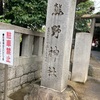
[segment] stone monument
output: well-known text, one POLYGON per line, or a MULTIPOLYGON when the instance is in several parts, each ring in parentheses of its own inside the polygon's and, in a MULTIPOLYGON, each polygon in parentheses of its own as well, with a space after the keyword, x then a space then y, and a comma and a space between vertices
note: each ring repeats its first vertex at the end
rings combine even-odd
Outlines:
POLYGON ((72 40, 73 32, 74 20, 75 14, 76 0, 48 0, 48 7, 47 14, 46 29, 45 40, 44 55, 42 71, 42 75, 41 86, 56 90, 57 91, 61 92, 66 89, 68 77, 70 61, 70 56, 72 40))
POLYGON ((77 33, 76 36, 75 48, 74 52, 73 63, 72 78, 72 80, 77 82, 81 82, 85 83, 85 82, 87 79, 89 64, 90 59, 91 47, 92 39, 93 35, 90 33, 77 33))

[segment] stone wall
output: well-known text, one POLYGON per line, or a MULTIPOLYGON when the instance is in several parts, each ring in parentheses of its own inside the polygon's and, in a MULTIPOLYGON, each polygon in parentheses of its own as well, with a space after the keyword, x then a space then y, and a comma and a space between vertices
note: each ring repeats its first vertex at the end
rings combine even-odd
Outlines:
MULTIPOLYGON (((41 72, 42 62, 43 46, 43 42, 44 34, 42 33, 37 32, 33 32, 30 30, 20 27, 6 24, 2 23, 0 23, 0 29, 9 29, 9 30, 11 29, 15 31, 14 44, 14 65, 12 66, 8 66, 8 87, 7 85, 8 91, 8 95, 14 92, 31 82, 37 80, 41 77, 40 72, 41 72)), ((2 64, 0 64, 0 100, 3 100, 4 90, 4 76, 5 66, 2 64)))

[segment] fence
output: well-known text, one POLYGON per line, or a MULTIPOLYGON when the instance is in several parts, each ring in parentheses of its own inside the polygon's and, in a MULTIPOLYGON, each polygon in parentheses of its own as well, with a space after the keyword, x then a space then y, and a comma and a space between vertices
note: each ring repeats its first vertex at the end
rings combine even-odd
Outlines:
MULTIPOLYGON (((20 27, 13 25, 2 23, 0 23, 0 29, 4 30, 6 29, 10 30, 14 30, 15 34, 14 39, 14 65, 12 66, 8 66, 8 87, 7 85, 8 91, 8 95, 16 91, 30 82, 38 79, 41 77, 40 75, 42 64, 42 59, 44 43, 44 33, 36 32, 34 32, 28 29, 20 27)), ((4 70, 5 68, 3 64, 0 64, 0 90, 1 94, 0 92, 1 97, 0 100, 2 100, 4 93, 4 70)))

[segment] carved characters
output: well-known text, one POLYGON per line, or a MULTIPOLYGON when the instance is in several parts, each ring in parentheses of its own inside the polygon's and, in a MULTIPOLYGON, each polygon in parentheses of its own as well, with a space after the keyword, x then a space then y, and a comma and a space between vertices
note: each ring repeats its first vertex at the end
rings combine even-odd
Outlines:
POLYGON ((49 76, 54 75, 56 77, 57 77, 55 67, 51 68, 50 66, 48 72, 49 76))
POLYGON ((58 51, 57 47, 56 45, 54 50, 51 46, 50 49, 49 54, 51 58, 53 54, 54 55, 57 56, 59 53, 59 49, 58 51))
POLYGON ((60 31, 61 33, 60 25, 54 25, 52 28, 51 26, 52 32, 51 36, 55 36, 55 38, 58 38, 59 36, 60 31))
MULTIPOLYGON (((57 77, 57 70, 56 72, 57 62, 56 64, 60 52, 59 48, 57 44, 61 33, 61 25, 59 24, 53 24, 53 26, 49 26, 47 29, 47 44, 46 49, 47 47, 46 52, 47 50, 46 55, 46 59, 48 59, 48 63, 47 61, 48 66, 48 70, 47 70, 48 72, 48 76, 52 76, 57 77), (49 40, 50 43, 48 43, 49 40), (51 38, 48 38, 49 37, 51 38)), ((52 18, 54 16, 59 16, 60 18, 61 15, 65 15, 64 14, 62 10, 62 4, 55 3, 54 6, 54 10, 52 14, 52 18)))
POLYGON ((57 2, 54 6, 54 13, 53 11, 52 15, 63 15, 64 13, 63 14, 61 7, 62 9, 62 5, 61 4, 57 4, 57 2))

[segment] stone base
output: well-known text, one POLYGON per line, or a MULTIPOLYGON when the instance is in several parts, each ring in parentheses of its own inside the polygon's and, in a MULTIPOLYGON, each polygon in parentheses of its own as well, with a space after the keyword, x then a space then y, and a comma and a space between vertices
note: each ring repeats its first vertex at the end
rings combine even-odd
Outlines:
POLYGON ((77 98, 75 92, 75 91, 70 88, 68 88, 64 91, 63 92, 59 92, 49 89, 42 87, 41 87, 38 85, 34 85, 34 87, 30 93, 24 96, 24 100, 77 100, 77 98))

